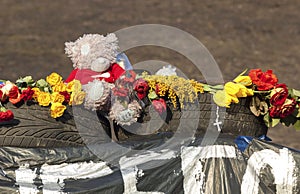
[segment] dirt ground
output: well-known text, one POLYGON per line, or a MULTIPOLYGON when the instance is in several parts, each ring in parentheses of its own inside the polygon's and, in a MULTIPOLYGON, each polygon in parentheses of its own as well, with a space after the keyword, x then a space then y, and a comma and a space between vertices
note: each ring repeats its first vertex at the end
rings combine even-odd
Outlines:
MULTIPOLYGON (((300 69, 300 1, 294 0, 268 0, 264 1, 258 0, 233 1, 229 0, 215 1, 208 0, 204 1, 199 0, 183 1, 177 0, 169 1, 153 0, 147 1, 143 0, 139 1, 121 0, 116 1, 92 0, 87 1, 77 0, 32 0, 28 1, 14 0, 0 0, 0 65, 1 79, 8 79, 13 81, 22 76, 31 75, 36 79, 44 77, 54 71, 66 77, 72 69, 71 62, 64 53, 64 42, 73 41, 83 34, 90 33, 106 34, 127 27, 140 24, 162 24, 176 27, 189 33, 201 41, 213 55, 221 70, 225 80, 230 80, 247 68, 273 69, 280 81, 293 88, 300 89, 299 81, 300 69)), ((167 49, 152 47, 143 47, 136 49, 129 50, 127 54, 133 64, 144 60, 157 59, 164 60, 182 70, 192 78, 201 79, 201 75, 197 74, 191 65, 186 68, 187 58, 167 49)), ((300 149, 300 132, 290 128, 280 126, 269 130, 269 136, 277 143, 294 148, 300 149)))

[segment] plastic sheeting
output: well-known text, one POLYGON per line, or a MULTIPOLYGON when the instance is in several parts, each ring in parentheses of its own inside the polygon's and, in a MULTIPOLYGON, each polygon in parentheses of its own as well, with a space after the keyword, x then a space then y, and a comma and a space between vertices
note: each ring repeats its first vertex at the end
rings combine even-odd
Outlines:
POLYGON ((211 194, 222 193, 299 193, 300 189, 300 152, 258 139, 253 139, 243 153, 234 143, 234 138, 229 136, 220 136, 214 145, 200 146, 201 138, 196 139, 188 145, 181 146, 179 150, 166 149, 158 151, 149 151, 151 147, 164 143, 164 138, 131 139, 119 144, 128 148, 141 151, 131 155, 126 154, 118 158, 113 164, 100 158, 106 154, 119 155, 112 148, 109 154, 105 148, 96 155, 90 151, 91 147, 46 148, 27 148, 5 147, 0 148, 0 193, 115 193, 166 193, 207 193, 211 194))

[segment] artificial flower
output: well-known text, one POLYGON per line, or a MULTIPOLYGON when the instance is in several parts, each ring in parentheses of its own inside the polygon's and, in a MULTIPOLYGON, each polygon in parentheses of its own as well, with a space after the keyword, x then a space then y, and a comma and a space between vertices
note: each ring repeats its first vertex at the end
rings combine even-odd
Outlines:
POLYGON ((26 76, 23 78, 18 78, 20 79, 16 80, 16 84, 19 88, 23 89, 24 88, 30 87, 34 87, 35 83, 35 82, 32 78, 32 76, 26 76))
POLYGON ((6 100, 6 96, 2 90, 0 88, 0 102, 4 102, 6 100))
POLYGON ((43 79, 41 79, 37 81, 36 84, 36 88, 37 86, 40 90, 41 91, 47 92, 51 92, 51 87, 47 81, 43 79))
POLYGON ((3 94, 8 95, 10 90, 16 85, 9 81, 6 81, 4 85, 3 85, 1 89, 3 93, 3 94))
POLYGON ((252 89, 249 89, 247 88, 243 85, 239 83, 227 82, 224 86, 224 90, 230 95, 234 97, 238 97, 236 98, 251 96, 254 94, 252 89))
POLYGON ((30 87, 26 87, 28 88, 22 90, 21 96, 22 100, 26 101, 31 100, 35 92, 34 93, 34 89, 33 91, 30 87))
POLYGON ((34 93, 32 96, 33 99, 37 101, 38 96, 40 92, 41 92, 39 88, 36 87, 31 89, 34 93))
POLYGON ((58 92, 53 92, 51 95, 51 103, 55 103, 58 102, 59 103, 63 103, 65 100, 64 95, 63 95, 58 92))
POLYGON ((72 93, 70 98, 69 105, 79 105, 83 103, 84 101, 84 100, 86 93, 84 91, 80 91, 78 92, 74 92, 72 93))
POLYGON ((245 86, 249 86, 252 85, 252 81, 250 77, 250 76, 239 75, 239 76, 234 79, 233 81, 237 83, 241 84, 245 86))
POLYGON ((66 91, 62 91, 64 92, 60 92, 58 93, 64 96, 64 101, 67 105, 70 101, 70 93, 66 91))
POLYGON ((25 76, 22 80, 28 84, 34 83, 34 81, 32 77, 33 76, 25 76))
POLYGON ((40 106, 49 106, 49 105, 51 101, 51 97, 50 93, 46 92, 41 92, 43 91, 39 92, 38 97, 37 95, 37 100, 40 106))
POLYGON ((62 77, 58 74, 54 72, 52 73, 48 76, 46 77, 46 81, 52 86, 54 86, 60 83, 61 81, 62 83, 62 77))
POLYGON ((284 104, 288 96, 288 90, 285 84, 280 84, 276 85, 274 89, 271 91, 270 98, 271 96, 270 100, 270 103, 275 106, 280 106, 284 104))
POLYGON ((142 76, 148 83, 149 87, 149 92, 155 91, 158 96, 162 97, 166 97, 170 99, 174 107, 178 107, 177 106, 179 103, 182 109, 183 108, 185 103, 188 102, 193 102, 197 99, 199 90, 203 91, 201 88, 202 84, 196 84, 185 78, 173 75, 172 76, 152 75, 148 75, 147 73, 143 73, 142 76), (193 87, 197 87, 197 90, 193 87))
POLYGON ((225 107, 229 108, 232 101, 232 97, 224 90, 218 90, 218 91, 214 93, 213 98, 214 101, 218 106, 225 107))
POLYGON ((129 94, 129 89, 124 87, 116 87, 112 88, 113 95, 117 97, 127 97, 129 94))
POLYGON ((235 103, 239 103, 239 99, 237 99, 243 97, 252 96, 253 94, 253 90, 251 89, 246 88, 245 86, 239 83, 227 82, 224 86, 224 90, 226 94, 220 94, 222 93, 217 94, 215 98, 218 102, 215 103, 219 104, 223 104, 227 107, 229 107, 232 102, 235 103), (225 95, 223 98, 223 99, 219 96, 221 95, 225 95), (218 98, 221 99, 223 100, 218 100, 218 98))
POLYGON ((263 91, 269 90, 271 89, 277 84, 278 80, 276 76, 276 75, 273 74, 272 70, 267 70, 266 72, 262 72, 262 70, 260 69, 252 69, 254 70, 250 70, 249 75, 252 81, 257 87, 258 90, 263 91))
POLYGON ((167 84, 163 83, 157 83, 155 88, 155 92, 160 96, 165 96, 170 89, 170 88, 167 84))
POLYGON ((279 106, 272 106, 269 111, 272 118, 284 118, 288 116, 293 113, 296 107, 297 103, 295 100, 296 99, 286 99, 286 100, 283 105, 279 106))
POLYGON ((141 109, 141 105, 140 107, 139 103, 135 100, 124 106, 120 101, 115 101, 115 103, 113 105, 109 114, 110 119, 114 120, 117 124, 124 125, 130 125, 135 122, 137 121, 137 119, 140 115, 141 109))
POLYGON ((136 73, 134 71, 130 70, 128 71, 127 71, 123 74, 124 75, 120 77, 123 81, 127 82, 132 83, 134 82, 136 77, 136 73))
POLYGON ((57 84, 52 86, 52 91, 55 92, 62 92, 67 91, 67 86, 62 82, 61 82, 57 83, 57 84))
POLYGON ((203 84, 200 83, 193 79, 189 80, 189 81, 191 85, 194 89, 196 93, 203 93, 204 91, 203 84))
POLYGON ((224 90, 225 90, 227 94, 234 96, 236 96, 236 95, 240 90, 240 86, 243 86, 232 82, 227 82, 224 86, 224 90))
POLYGON ((0 122, 9 121, 13 119, 14 117, 14 115, 12 111, 11 110, 7 110, 3 107, 1 107, 0 110, 0 122))
POLYGON ((13 83, 9 81, 6 81, 5 85, 1 88, 1 89, 5 96, 7 96, 7 97, 12 104, 16 104, 22 100, 21 95, 17 86, 13 83))
POLYGON ((156 99, 152 101, 152 104, 155 110, 161 115, 166 112, 167 106, 165 100, 161 98, 157 99, 156 99))
POLYGON ((136 80, 133 85, 134 89, 137 93, 138 98, 141 99, 145 98, 147 95, 147 93, 149 89, 148 83, 142 78, 140 78, 136 80))
POLYGON ((56 118, 61 117, 63 114, 66 108, 66 106, 61 104, 62 103, 57 102, 53 102, 55 103, 52 103, 50 109, 51 117, 56 118))
POLYGON ((69 92, 77 92, 82 90, 82 88, 81 84, 79 80, 73 79, 75 80, 70 81, 72 82, 67 83, 66 90, 69 92))

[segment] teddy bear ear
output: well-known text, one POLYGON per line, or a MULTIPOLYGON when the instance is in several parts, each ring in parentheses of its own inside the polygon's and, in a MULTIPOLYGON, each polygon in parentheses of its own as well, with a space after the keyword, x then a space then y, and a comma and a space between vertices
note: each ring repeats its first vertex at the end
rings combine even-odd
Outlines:
POLYGON ((109 43, 117 44, 118 43, 118 39, 116 35, 114 33, 111 33, 107 34, 106 38, 106 42, 109 43))

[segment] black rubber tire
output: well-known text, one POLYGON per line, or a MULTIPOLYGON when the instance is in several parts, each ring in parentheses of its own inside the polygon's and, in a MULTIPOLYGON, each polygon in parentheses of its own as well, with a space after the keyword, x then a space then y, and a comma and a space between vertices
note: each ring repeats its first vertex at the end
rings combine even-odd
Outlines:
MULTIPOLYGON (((110 123, 100 112, 96 113, 80 107, 73 108, 69 107, 63 116, 57 120, 50 117, 49 107, 42 107, 34 103, 18 107, 18 108, 8 103, 6 106, 14 112, 15 119, 6 123, 0 123, 0 146, 29 147, 54 147, 79 146, 96 143, 102 143, 111 141, 110 136, 110 123), (75 110, 76 114, 73 114, 75 110)), ((139 120, 139 122, 129 127, 114 126, 119 140, 125 140, 130 136, 134 136, 141 128, 149 127, 153 129, 150 133, 170 132, 175 133, 180 125, 186 127, 181 131, 189 130, 190 126, 196 126, 195 136, 202 136, 206 131, 209 125, 213 125, 216 118, 216 105, 213 103, 211 94, 205 93, 199 95, 198 102, 200 106, 189 106, 188 104, 184 110, 175 109, 169 102, 167 113, 163 120, 152 108, 146 107, 144 114, 139 120), (185 117, 192 117, 198 114, 198 118, 194 118, 197 123, 185 122, 185 117)), ((268 129, 264 123, 263 118, 254 116, 249 109, 251 98, 241 98, 239 104, 232 104, 230 108, 218 110, 220 115, 222 133, 231 134, 235 136, 242 135, 257 137, 267 133, 268 129)))
MULTIPOLYGON (((251 98, 239 98, 240 102, 237 104, 231 104, 229 108, 220 108, 217 111, 217 106, 213 101, 212 94, 205 93, 198 96, 198 103, 187 105, 183 110, 179 110, 179 108, 173 108, 170 102, 167 102, 168 106, 167 115, 160 117, 153 109, 149 108, 151 106, 146 107, 143 118, 138 121, 142 123, 147 123, 146 125, 136 124, 130 127, 126 126, 120 128, 121 134, 120 138, 125 139, 130 136, 135 135, 134 131, 139 131, 143 130, 146 131, 145 128, 150 129, 157 127, 156 133, 165 132, 169 132, 176 133, 183 125, 188 125, 196 128, 193 135, 198 136, 203 136, 206 132, 209 126, 217 131, 217 126, 213 126, 217 117, 217 112, 218 111, 221 131, 221 133, 230 134, 236 136, 240 135, 256 137, 267 134, 268 128, 264 123, 262 116, 256 117, 250 110, 250 106, 251 98), (193 120, 198 123, 190 124, 193 120), (198 118, 194 118, 194 115, 198 115, 198 118), (183 112, 185 112, 185 116, 183 117, 183 112), (181 121, 183 124, 180 125, 181 121), (184 118, 188 117, 188 119, 184 118)), ((190 130, 186 128, 185 130, 190 130)))
POLYGON ((63 116, 57 119, 52 118, 50 115, 49 107, 42 107, 36 104, 32 103, 28 105, 23 105, 19 107, 16 107, 7 102, 6 107, 14 112, 14 120, 4 123, 0 123, 0 147, 7 146, 32 148, 39 147, 48 147, 82 146, 86 144, 85 142, 92 142, 99 139, 99 136, 105 138, 110 132, 109 123, 107 119, 99 114, 97 115, 93 112, 80 107, 77 109, 77 114, 74 118, 72 107, 68 107, 63 116), (99 117, 93 120, 89 118, 95 117, 95 115, 99 117), (95 130, 100 126, 101 130, 95 130), (74 119, 76 117, 76 123, 74 119))
MULTIPOLYGON (((268 128, 265 124, 262 116, 257 117, 251 112, 250 108, 251 96, 246 98, 240 98, 239 103, 235 104, 234 103, 230 105, 230 108, 219 108, 219 118, 222 122, 221 127, 222 133, 231 134, 235 136, 242 135, 247 136, 258 137, 262 135, 267 134, 268 128)), ((198 132, 201 133, 205 132, 209 124, 213 124, 216 118, 216 104, 213 102, 212 95, 208 93, 199 95, 198 99, 200 106, 200 119, 198 128, 198 132)))

